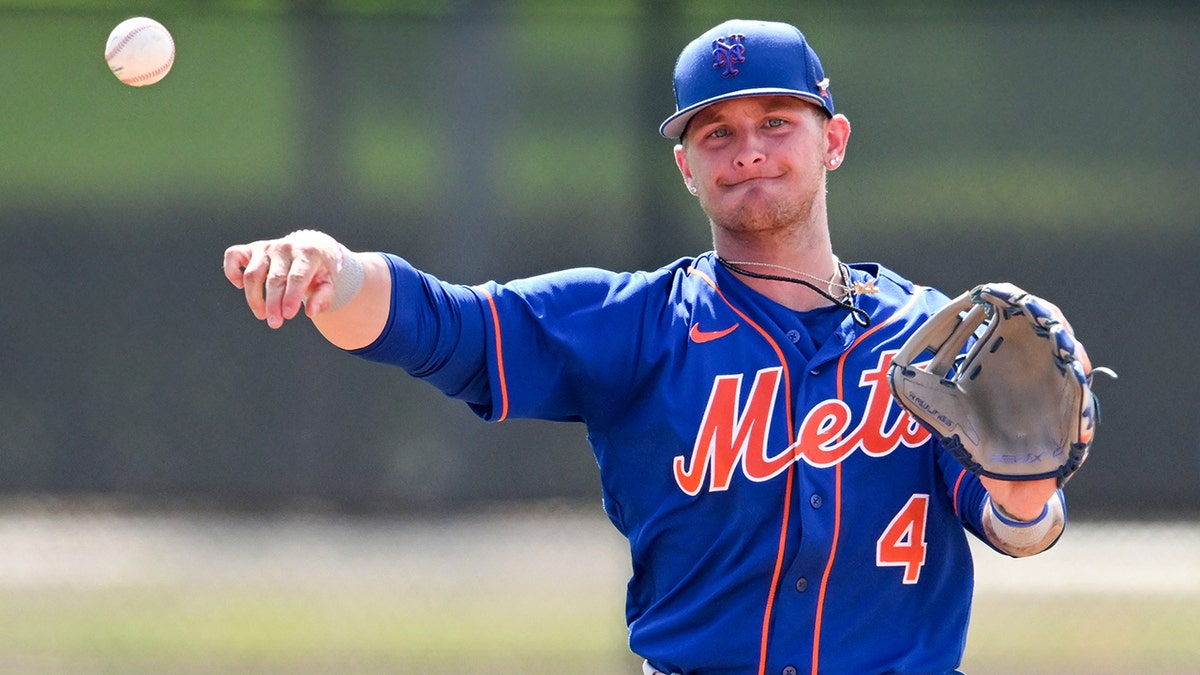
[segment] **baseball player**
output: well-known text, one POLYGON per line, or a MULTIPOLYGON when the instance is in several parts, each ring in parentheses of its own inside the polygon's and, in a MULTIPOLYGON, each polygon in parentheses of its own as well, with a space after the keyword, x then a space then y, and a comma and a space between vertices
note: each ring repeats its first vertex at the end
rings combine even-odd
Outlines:
POLYGON ((831 89, 818 57, 799 30, 787 24, 735 20, 713 27, 683 49, 674 72, 677 110, 661 124, 660 135, 675 140, 674 155, 683 181, 709 218, 715 249, 645 272, 569 269, 511 282, 465 286, 440 281, 392 253, 352 252, 326 233, 311 230, 228 248, 223 268, 256 317, 275 329, 303 311, 331 343, 363 358, 397 366, 465 403, 486 421, 527 418, 583 422, 600 469, 604 511, 628 541, 632 563, 626 609, 630 649, 645 660, 646 674, 955 673, 964 650, 974 580, 967 533, 1009 556, 1032 555, 1051 547, 1066 526, 1061 481, 1049 476, 1006 481, 969 471, 930 428, 897 405, 887 384, 892 357, 949 298, 875 263, 847 264, 833 254, 827 217, 826 176, 845 161, 851 123, 835 111, 831 89))

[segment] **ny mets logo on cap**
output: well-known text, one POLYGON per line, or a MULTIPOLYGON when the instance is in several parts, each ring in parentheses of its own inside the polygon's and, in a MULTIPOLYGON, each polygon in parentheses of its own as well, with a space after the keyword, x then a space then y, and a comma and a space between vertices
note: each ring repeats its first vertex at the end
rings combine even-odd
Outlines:
POLYGON ((705 107, 731 98, 772 94, 798 97, 818 105, 831 118, 834 113, 833 101, 821 63, 799 29, 787 23, 744 20, 730 20, 713 27, 692 40, 680 53, 675 65, 674 76, 675 111, 659 127, 660 134, 667 138, 681 139, 692 117, 705 107))
POLYGON ((745 47, 743 43, 744 35, 740 34, 733 34, 723 38, 712 41, 713 53, 713 68, 723 68, 722 77, 731 77, 736 75, 740 72, 734 65, 745 62, 745 47))

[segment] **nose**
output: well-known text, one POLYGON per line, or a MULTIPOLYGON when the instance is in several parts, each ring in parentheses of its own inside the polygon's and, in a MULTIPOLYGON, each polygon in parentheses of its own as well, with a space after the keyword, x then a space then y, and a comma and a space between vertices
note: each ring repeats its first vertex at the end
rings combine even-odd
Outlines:
POLYGON ((734 158, 735 164, 740 168, 744 168, 764 162, 766 158, 765 145, 765 141, 754 134, 744 134, 734 158))

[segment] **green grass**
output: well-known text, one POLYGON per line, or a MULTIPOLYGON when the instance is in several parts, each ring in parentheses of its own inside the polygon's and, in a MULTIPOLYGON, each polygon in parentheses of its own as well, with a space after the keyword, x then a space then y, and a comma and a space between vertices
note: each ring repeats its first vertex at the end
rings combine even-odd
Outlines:
POLYGON ((1011 673, 1075 673, 1095 675, 1138 673, 1194 673, 1200 671, 1200 643, 1195 634, 1200 621, 1200 603, 1194 597, 1146 596, 1068 596, 1032 599, 1028 596, 1002 597, 987 595, 977 598, 963 670, 972 675, 1011 673))
MULTIPOLYGON (((435 673, 634 673, 638 662, 625 648, 617 598, 586 592, 528 595, 500 591, 415 594, 394 589, 212 588, 60 589, 45 591, 4 591, 0 598, 0 670, 32 673, 266 672, 271 673, 348 672, 435 673)), ((987 595, 977 600, 964 670, 973 675, 997 673, 1193 673, 1200 662, 1200 645, 1193 636, 1198 616, 1196 602, 1180 598, 1000 597, 987 595)))
POLYGON ((116 672, 270 672, 274 673, 349 672, 477 673, 631 672, 636 663, 623 644, 623 632, 609 599, 585 597, 479 597, 469 594, 416 598, 382 589, 316 593, 298 589, 191 589, 58 590, 50 592, 4 592, 0 596, 0 670, 35 673, 116 672))

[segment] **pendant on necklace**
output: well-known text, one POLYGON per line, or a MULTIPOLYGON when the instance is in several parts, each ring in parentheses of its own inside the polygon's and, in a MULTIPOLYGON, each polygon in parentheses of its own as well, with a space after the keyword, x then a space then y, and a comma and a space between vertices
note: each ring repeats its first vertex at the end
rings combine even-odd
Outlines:
POLYGON ((875 295, 880 291, 875 285, 874 279, 871 279, 865 282, 853 282, 852 287, 852 293, 860 295, 875 295))

